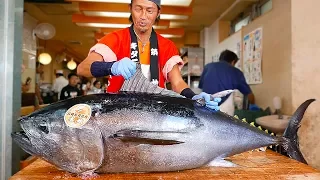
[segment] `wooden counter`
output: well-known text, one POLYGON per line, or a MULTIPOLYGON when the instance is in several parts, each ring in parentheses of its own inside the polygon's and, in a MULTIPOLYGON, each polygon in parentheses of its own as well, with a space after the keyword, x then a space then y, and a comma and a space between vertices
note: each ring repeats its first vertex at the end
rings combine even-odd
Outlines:
MULTIPOLYGON (((123 179, 127 180, 146 179, 155 179, 159 180, 170 179, 194 179, 199 180, 216 179, 249 179, 260 180, 270 179, 275 180, 290 179, 295 179, 299 180, 304 179, 320 179, 320 171, 316 170, 309 166, 296 161, 269 150, 265 152, 246 152, 229 158, 230 161, 239 165, 239 167, 204 167, 196 169, 177 172, 159 173, 148 173, 126 174, 103 174, 91 179, 99 180, 106 179, 123 179)), ((57 168, 42 160, 39 159, 34 162, 10 178, 10 180, 40 180, 53 179, 51 180, 66 179, 72 180, 81 179, 69 173, 57 169, 57 168)))

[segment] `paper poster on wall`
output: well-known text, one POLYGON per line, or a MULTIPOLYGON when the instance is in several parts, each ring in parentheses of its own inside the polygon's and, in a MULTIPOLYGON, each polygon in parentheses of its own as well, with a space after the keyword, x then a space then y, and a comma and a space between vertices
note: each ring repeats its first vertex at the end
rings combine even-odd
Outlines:
POLYGON ((262 72, 261 68, 262 60, 262 28, 259 28, 244 36, 243 43, 243 72, 245 77, 248 84, 261 84, 262 82, 262 72))
POLYGON ((219 60, 219 58, 220 54, 215 54, 217 55, 212 56, 212 62, 218 62, 219 60))

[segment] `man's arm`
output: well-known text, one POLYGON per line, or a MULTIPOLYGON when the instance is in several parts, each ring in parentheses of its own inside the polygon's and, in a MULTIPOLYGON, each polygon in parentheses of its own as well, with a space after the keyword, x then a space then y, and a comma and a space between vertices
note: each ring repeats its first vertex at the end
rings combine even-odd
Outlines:
POLYGON ((210 108, 210 109, 219 110, 218 102, 222 101, 221 100, 221 98, 214 98, 212 101, 210 94, 203 92, 197 95, 190 89, 186 82, 182 79, 180 71, 177 65, 176 64, 168 74, 168 77, 170 81, 172 86, 172 90, 186 97, 187 98, 195 100, 202 99, 206 100, 205 101, 206 106, 210 108))
POLYGON ((248 85, 242 72, 241 72, 239 76, 240 78, 239 82, 238 89, 242 94, 247 95, 248 99, 250 104, 254 104, 255 102, 255 98, 253 93, 249 85, 248 85))
POLYGON ((180 94, 185 88, 189 88, 189 87, 186 82, 182 79, 180 71, 178 67, 178 65, 175 65, 172 69, 168 74, 168 78, 171 84, 173 92, 174 90, 175 92, 180 94))
POLYGON ((100 54, 93 52, 91 52, 85 60, 80 63, 78 68, 77 69, 77 73, 78 75, 90 78, 93 77, 102 77, 112 75, 118 76, 119 75, 123 76, 126 80, 133 76, 136 71, 136 63, 134 62, 130 59, 126 57, 118 61, 117 62, 115 58, 112 62, 105 62, 104 63, 103 58, 100 54))
POLYGON ((77 69, 77 74, 81 76, 83 76, 89 78, 94 77, 91 72, 91 66, 93 62, 103 62, 103 58, 100 54, 93 52, 91 52, 84 61, 82 61, 79 65, 77 69))
POLYGON ((251 92, 252 93, 248 94, 248 99, 250 103, 251 104, 255 104, 255 98, 253 93, 251 92))

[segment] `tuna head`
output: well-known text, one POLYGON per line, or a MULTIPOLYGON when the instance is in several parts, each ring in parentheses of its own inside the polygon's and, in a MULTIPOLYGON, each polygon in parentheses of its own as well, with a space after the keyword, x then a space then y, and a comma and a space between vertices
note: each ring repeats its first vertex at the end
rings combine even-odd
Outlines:
MULTIPOLYGON (((101 165, 103 158, 103 144, 100 130, 97 127, 94 122, 90 120, 80 127, 71 127, 66 124, 65 116, 69 111, 70 107, 66 108, 59 108, 59 103, 52 107, 49 106, 28 116, 23 117, 19 120, 22 130, 24 131, 13 133, 12 136, 15 141, 20 147, 30 154, 40 157, 64 170, 74 173, 80 174, 93 172, 96 169, 101 165)), ((88 118, 90 118, 89 114, 88 118)))

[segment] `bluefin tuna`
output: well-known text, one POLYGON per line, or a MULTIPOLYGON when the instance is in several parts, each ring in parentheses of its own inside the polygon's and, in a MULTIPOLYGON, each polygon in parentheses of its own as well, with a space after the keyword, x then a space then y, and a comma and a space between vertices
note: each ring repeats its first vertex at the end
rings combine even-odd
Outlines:
POLYGON ((259 148, 277 144, 285 147, 291 157, 301 162, 306 163, 298 147, 297 132, 301 120, 308 106, 314 99, 306 100, 293 115, 283 137, 275 137, 220 111, 213 111, 205 107, 203 103, 185 98, 171 91, 154 86, 141 77, 141 73, 136 73, 139 74, 124 84, 121 92, 113 94, 97 94, 78 97, 54 103, 19 119, 20 124, 23 131, 12 133, 13 140, 29 154, 39 157, 66 171, 80 175, 96 173, 162 172, 183 170, 197 168, 208 165, 212 162, 240 153, 259 148))

